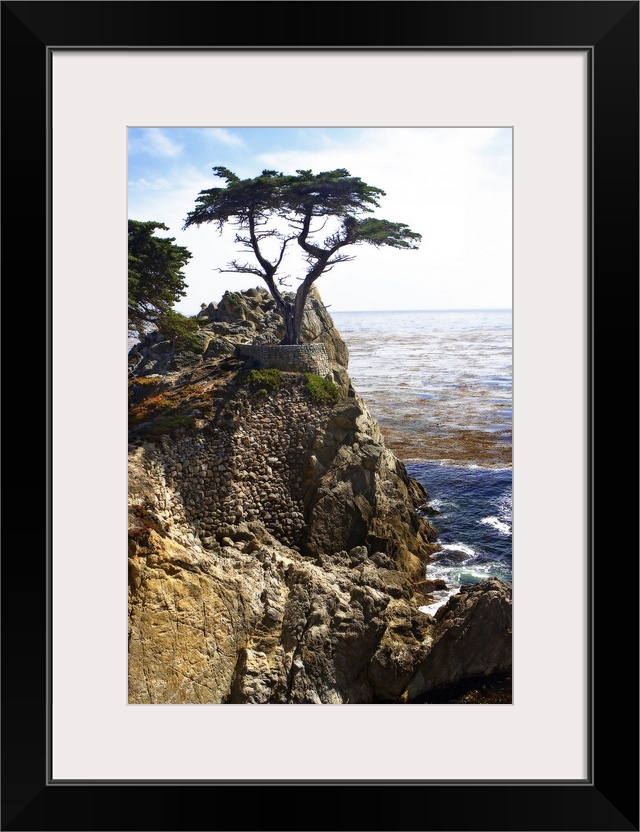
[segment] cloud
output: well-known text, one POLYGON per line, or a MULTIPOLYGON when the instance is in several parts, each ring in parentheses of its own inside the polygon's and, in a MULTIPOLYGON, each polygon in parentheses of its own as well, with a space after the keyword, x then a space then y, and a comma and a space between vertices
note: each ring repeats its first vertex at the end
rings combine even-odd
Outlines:
POLYGON ((174 158, 179 156, 182 152, 182 146, 168 137, 159 128, 149 128, 142 131, 140 135, 133 134, 129 142, 129 152, 132 154, 144 153, 154 157, 167 158, 174 158))
POLYGON ((171 188, 171 183, 166 178, 157 178, 153 180, 148 180, 144 178, 140 178, 136 180, 129 180, 128 184, 129 188, 140 190, 153 190, 151 191, 167 190, 171 188))
POLYGON ((511 302, 511 237, 510 132, 490 128, 386 128, 360 130, 332 146, 330 142, 307 149, 293 148, 261 153, 260 163, 287 172, 304 167, 317 171, 343 167, 386 192, 375 215, 404 222, 424 236, 419 249, 410 253, 359 247, 354 262, 342 264, 339 270, 326 276, 319 287, 325 301, 333 302, 336 309, 381 308, 469 308, 508 307, 511 302), (362 284, 366 274, 366 291, 362 284))
POLYGON ((244 140, 239 136, 224 128, 209 128, 207 131, 207 135, 215 141, 226 146, 238 148, 247 149, 247 146, 244 140))

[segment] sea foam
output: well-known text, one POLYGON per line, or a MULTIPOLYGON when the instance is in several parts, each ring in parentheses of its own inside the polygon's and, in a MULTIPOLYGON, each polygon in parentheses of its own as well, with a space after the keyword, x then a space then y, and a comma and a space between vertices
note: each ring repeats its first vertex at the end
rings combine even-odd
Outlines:
POLYGON ((493 528, 501 534, 506 535, 511 535, 511 525, 494 516, 490 516, 481 519, 478 523, 487 525, 493 528))
POLYGON ((442 549, 460 552, 469 556, 469 557, 473 557, 476 553, 474 549, 470 546, 461 542, 456 542, 454 543, 442 544, 442 549))

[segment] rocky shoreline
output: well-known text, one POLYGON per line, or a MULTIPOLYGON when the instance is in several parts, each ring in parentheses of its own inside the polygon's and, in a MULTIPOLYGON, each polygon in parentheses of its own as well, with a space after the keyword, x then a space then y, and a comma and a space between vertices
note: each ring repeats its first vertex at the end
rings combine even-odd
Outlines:
POLYGON ((511 586, 493 578, 453 597, 433 618, 418 609, 429 602, 428 560, 437 547, 437 532, 421 510, 428 496, 385 445, 377 424, 349 382, 347 350, 316 292, 310 297, 304 321, 305 343, 323 345, 319 374, 263 369, 239 353, 238 344, 277 344, 283 329, 267 292, 257 288, 241 293, 227 292, 219 303, 202 307, 196 348, 181 350, 154 332, 131 350, 129 363, 130 437, 129 468, 129 703, 332 703, 411 702, 466 679, 511 671, 511 586))

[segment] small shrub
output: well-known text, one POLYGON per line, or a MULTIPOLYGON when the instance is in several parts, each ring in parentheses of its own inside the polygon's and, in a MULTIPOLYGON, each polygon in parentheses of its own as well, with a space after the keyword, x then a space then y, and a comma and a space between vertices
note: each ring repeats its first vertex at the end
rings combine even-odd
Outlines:
POLYGON ((282 375, 281 371, 275 368, 267 368, 269 369, 253 370, 247 374, 247 383, 253 387, 269 388, 273 390, 278 390, 282 382, 282 375))
POLYGON ((202 352, 202 343, 195 334, 199 332, 199 326, 196 319, 187 317, 173 310, 169 310, 158 318, 156 325, 159 331, 169 340, 173 342, 175 348, 186 350, 198 353, 202 352))
POLYGON ((187 398, 193 396, 198 396, 207 395, 204 387, 194 384, 190 384, 183 388, 180 392, 180 398, 187 398))
POLYGON ((341 397, 339 388, 333 382, 312 373, 305 373, 304 377, 305 381, 304 388, 314 403, 321 404, 334 404, 338 402, 341 397))
POLYGON ((130 403, 139 402, 152 395, 155 387, 162 383, 162 379, 156 378, 139 377, 128 380, 128 399, 130 403))
POLYGON ((175 403, 172 394, 165 392, 145 399, 138 404, 130 408, 129 413, 129 419, 131 424, 138 424, 154 416, 162 411, 173 407, 175 403))
POLYGON ((162 379, 156 378, 140 377, 128 380, 128 396, 129 402, 141 401, 154 394, 154 388, 162 384, 162 379))
POLYGON ((189 429, 194 427, 195 423, 195 418, 178 413, 159 418, 154 422, 150 430, 150 434, 154 436, 159 436, 165 434, 171 433, 177 429, 181 428, 185 428, 189 429))
POLYGON ((163 380, 160 378, 141 377, 137 377, 130 380, 129 383, 130 386, 134 385, 143 386, 152 385, 160 383, 163 380))
MULTIPOLYGON (((163 411, 170 411, 187 406, 201 405, 211 399, 211 394, 201 386, 192 384, 185 387, 173 390, 169 389, 156 393, 152 390, 150 395, 129 407, 129 422, 132 427, 159 416, 170 419, 174 417, 167 413, 163 414, 163 411)), ((138 390, 138 385, 130 385, 130 395, 133 390, 138 390)))

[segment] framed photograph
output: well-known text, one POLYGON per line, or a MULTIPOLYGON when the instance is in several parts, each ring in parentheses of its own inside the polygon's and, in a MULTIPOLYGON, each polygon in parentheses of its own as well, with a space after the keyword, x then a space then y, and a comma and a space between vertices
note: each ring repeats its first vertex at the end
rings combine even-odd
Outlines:
MULTIPOLYGON (((631 507, 623 475, 629 437, 637 437, 636 396, 623 392, 620 406, 611 394, 617 366, 637 381, 638 221, 638 2, 398 2, 394 3, 313 3, 3 3, 5 241, 24 239, 25 226, 41 240, 27 273, 41 277, 47 317, 36 316, 45 341, 35 349, 30 367, 46 367, 45 497, 37 506, 48 522, 27 563, 5 551, 3 829, 295 829, 638 830, 637 665, 637 559, 617 531, 631 507), (170 158, 178 130, 208 129, 228 145, 257 129, 364 131, 389 138, 396 131, 494 131, 492 141, 509 138, 513 211, 513 540, 514 546, 513 699, 492 705, 421 702, 422 708, 355 702, 351 708, 274 708, 176 702, 128 690, 125 585, 127 442, 124 335, 126 181, 161 187, 126 154, 128 139, 170 158), (314 21, 340 16, 340 26, 311 26, 314 21), (272 810, 263 799, 272 795, 288 809, 272 810)), ((14 243, 5 247, 5 281, 25 270, 14 243)), ((400 141, 401 154, 385 144, 389 172, 414 157, 400 141)), ((33 495, 31 466, 20 466, 16 494, 33 495)), ((489 216, 497 211, 490 184, 478 192, 489 216)), ((34 502, 30 495, 22 523, 31 528, 34 502)), ((497 531, 504 517, 489 518, 497 531)))

